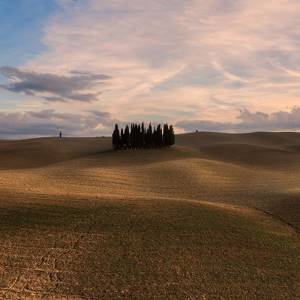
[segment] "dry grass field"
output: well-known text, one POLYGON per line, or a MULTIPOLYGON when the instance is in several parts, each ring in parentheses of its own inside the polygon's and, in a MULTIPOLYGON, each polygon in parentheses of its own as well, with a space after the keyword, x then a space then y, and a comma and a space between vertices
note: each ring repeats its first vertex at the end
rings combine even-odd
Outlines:
POLYGON ((177 145, 169 149, 162 149, 112 152, 110 138, 47 138, 22 141, 0 141, 0 299, 204 299, 300 299, 300 133, 263 133, 241 134, 193 133, 177 136, 177 145))

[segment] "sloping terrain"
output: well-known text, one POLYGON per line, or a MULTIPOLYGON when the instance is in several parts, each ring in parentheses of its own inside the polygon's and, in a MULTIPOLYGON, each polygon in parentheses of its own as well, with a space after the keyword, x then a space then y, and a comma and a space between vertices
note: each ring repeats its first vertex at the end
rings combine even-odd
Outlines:
POLYGON ((42 167, 54 163, 87 156, 92 154, 99 153, 99 151, 111 150, 111 139, 103 137, 104 138, 65 138, 61 139, 57 138, 45 138, 22 140, 15 141, 13 140, 4 140, 0 141, 0 169, 20 169, 42 167))
POLYGON ((203 133, 177 135, 177 146, 169 149, 110 152, 110 138, 88 139, 40 139, 25 141, 0 141, 0 299, 227 299, 300 299, 300 240, 297 231, 300 227, 300 135, 291 133, 257 133, 242 135, 203 133))
POLYGON ((200 151, 205 158, 241 164, 245 164, 249 167, 257 168, 258 167, 268 167, 272 169, 280 167, 286 170, 286 169, 295 165, 300 166, 300 133, 281 133, 259 132, 244 134, 235 134, 213 133, 202 132, 198 133, 192 133, 177 136, 177 145, 188 147, 200 151))

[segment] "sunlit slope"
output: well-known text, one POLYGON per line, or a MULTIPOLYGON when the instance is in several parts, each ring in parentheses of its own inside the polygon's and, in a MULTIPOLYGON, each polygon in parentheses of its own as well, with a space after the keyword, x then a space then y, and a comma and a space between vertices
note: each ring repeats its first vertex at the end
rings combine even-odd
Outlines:
POLYGON ((25 141, 0 142, 0 191, 10 193, 36 193, 42 195, 63 195, 97 197, 164 197, 232 203, 257 208, 273 214, 300 228, 300 206, 298 201, 300 193, 300 135, 296 133, 262 133, 240 134, 197 133, 176 136, 177 146, 171 149, 112 152, 110 138, 46 139, 37 139, 25 141))
POLYGON ((223 161, 219 158, 208 157, 197 151, 176 147, 170 149, 108 152, 89 155, 81 158, 51 164, 38 168, 0 170, 0 191, 13 194, 24 193, 44 195, 62 195, 89 197, 147 197, 203 200, 207 201, 233 203, 239 205, 257 208, 276 215, 299 227, 299 211, 300 207, 298 202, 300 191, 300 172, 297 159, 298 154, 294 154, 294 164, 288 162, 285 166, 271 168, 272 164, 265 167, 260 164, 253 164, 249 166, 244 163, 223 161))

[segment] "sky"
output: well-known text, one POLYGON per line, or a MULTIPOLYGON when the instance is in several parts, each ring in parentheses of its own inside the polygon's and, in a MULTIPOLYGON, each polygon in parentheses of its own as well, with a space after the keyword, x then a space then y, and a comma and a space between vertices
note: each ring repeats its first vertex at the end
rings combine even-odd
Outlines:
POLYGON ((188 132, 197 130, 235 132, 266 131, 300 131, 300 0, 87 0, 0 0, 0 138, 23 138, 58 135, 59 130, 70 136, 109 136, 115 123, 146 122, 166 122, 174 124, 177 133, 188 132))

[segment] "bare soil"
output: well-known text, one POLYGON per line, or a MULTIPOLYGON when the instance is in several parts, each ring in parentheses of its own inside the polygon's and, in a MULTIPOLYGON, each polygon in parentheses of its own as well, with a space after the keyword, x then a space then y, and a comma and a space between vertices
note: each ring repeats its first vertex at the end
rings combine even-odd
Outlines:
POLYGON ((111 141, 107 138, 81 139, 65 139, 48 138, 20 141, 0 141, 0 299, 300 299, 300 135, 293 133, 257 133, 241 135, 206 133, 195 133, 177 136, 177 144, 175 148, 116 152, 110 150, 111 141))

